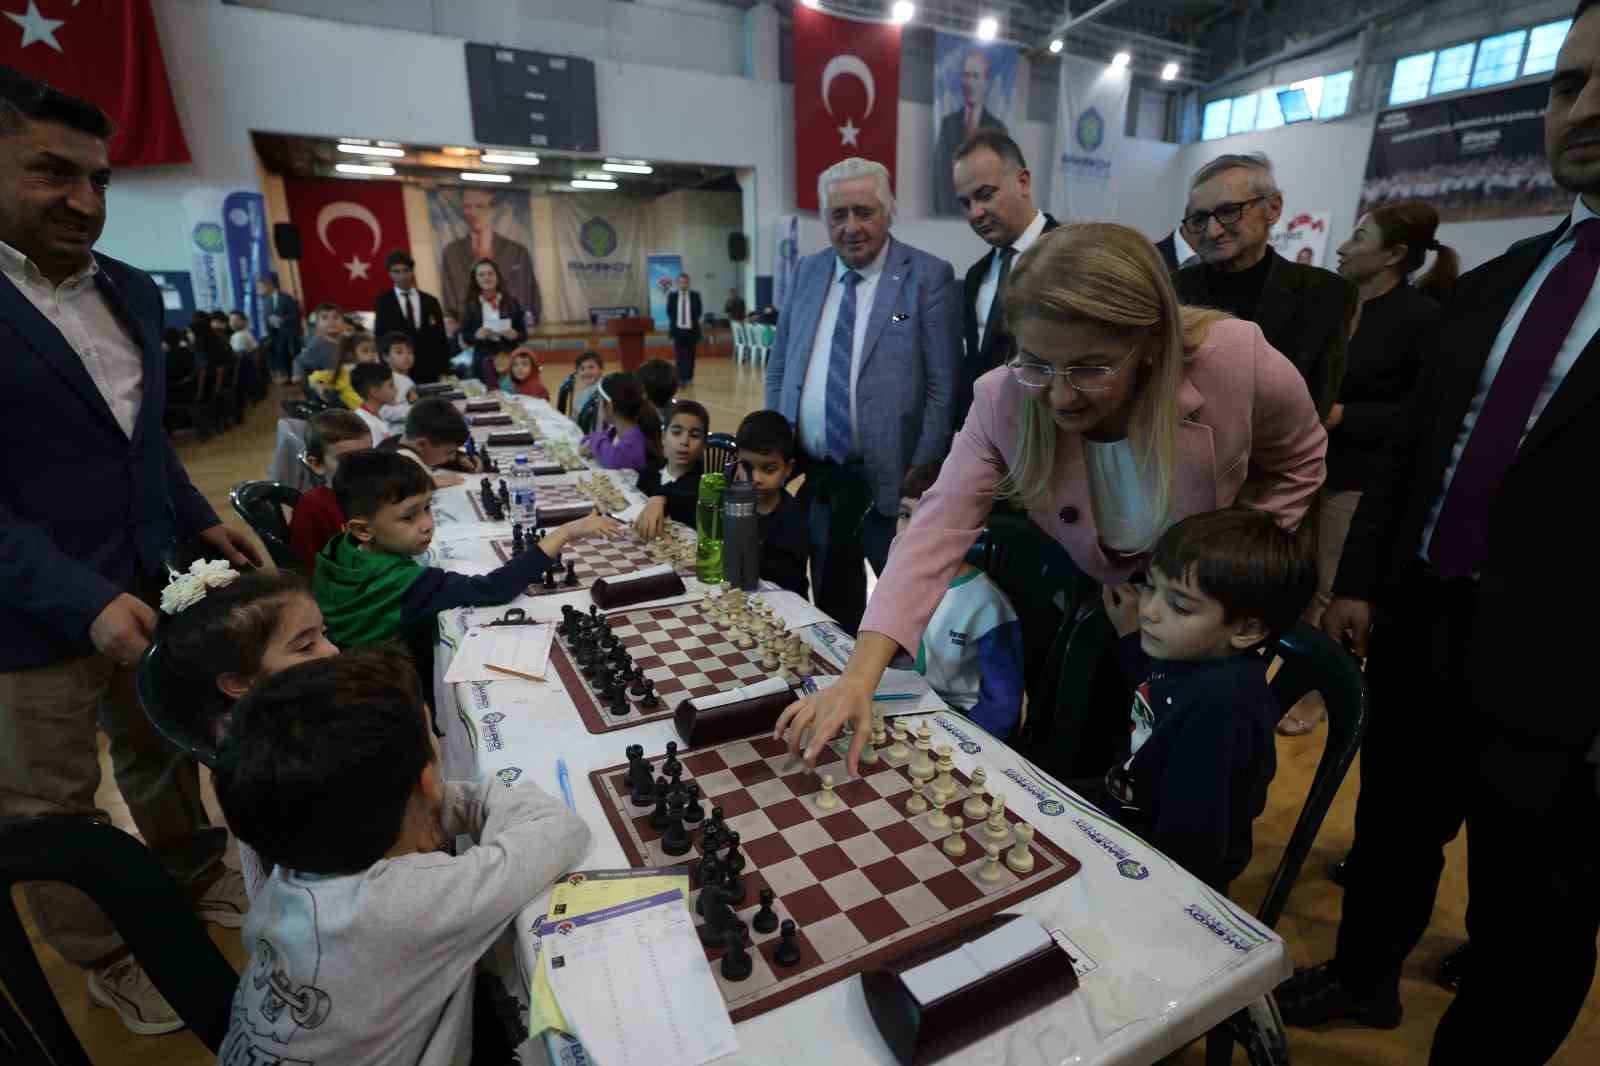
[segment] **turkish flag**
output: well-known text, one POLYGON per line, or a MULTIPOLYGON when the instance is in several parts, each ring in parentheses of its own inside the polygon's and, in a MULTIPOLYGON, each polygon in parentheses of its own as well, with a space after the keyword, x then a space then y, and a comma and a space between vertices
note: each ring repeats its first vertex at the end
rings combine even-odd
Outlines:
POLYGON ((112 166, 131 167, 187 162, 191 160, 173 100, 149 0, 8 0, 0 24, 0 62, 45 82, 59 91, 95 102, 114 120, 119 130, 108 145, 112 166))
POLYGON ((285 177, 284 184, 290 220, 300 229, 303 259, 299 262, 303 291, 308 308, 325 301, 337 303, 349 311, 373 309, 375 295, 389 284, 382 260, 392 250, 410 248, 401 185, 396 182, 285 177))
POLYGON ((822 170, 847 157, 860 156, 882 163, 893 177, 895 171, 900 54, 900 27, 889 23, 857 21, 833 16, 797 3, 794 9, 794 70, 796 191, 799 208, 818 211, 816 184, 822 170))

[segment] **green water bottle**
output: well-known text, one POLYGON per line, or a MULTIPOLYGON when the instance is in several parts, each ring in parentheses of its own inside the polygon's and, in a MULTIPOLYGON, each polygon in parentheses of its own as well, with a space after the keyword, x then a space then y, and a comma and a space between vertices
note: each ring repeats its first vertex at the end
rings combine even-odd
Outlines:
POLYGON ((701 582, 714 585, 723 581, 723 502, 726 489, 726 478, 722 473, 706 472, 699 481, 696 520, 697 541, 696 564, 696 575, 701 582))

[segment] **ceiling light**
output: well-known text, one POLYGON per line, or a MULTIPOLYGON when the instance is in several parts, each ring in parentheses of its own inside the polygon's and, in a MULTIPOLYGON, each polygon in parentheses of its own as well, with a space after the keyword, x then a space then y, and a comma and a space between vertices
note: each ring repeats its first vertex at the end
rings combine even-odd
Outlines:
POLYGON ((1161 78, 1165 81, 1171 81, 1177 78, 1180 68, 1176 62, 1168 62, 1163 68, 1161 78))
POLYGON ((443 155, 460 157, 477 155, 479 149, 455 146, 446 146, 442 148, 443 155))
POLYGON ((386 147, 397 148, 404 147, 398 142, 384 140, 380 140, 375 142, 377 145, 386 147))
POLYGON ((1060 39, 1052 39, 1049 44, 1049 52, 1052 54, 1058 54, 1064 49, 1064 41, 1060 39))
POLYGON ((820 0, 802 0, 805 6, 814 9, 820 8, 820 0))
POLYGON ((605 190, 617 190, 618 184, 614 181, 579 179, 574 179, 570 183, 573 188, 580 189, 605 190))
POLYGON ((464 180, 489 183, 509 183, 513 180, 510 175, 474 171, 463 171, 459 176, 464 180))
POLYGON ((338 163, 335 168, 338 173, 385 176, 393 176, 396 172, 394 168, 385 164, 370 164, 338 163))
POLYGON ((1131 56, 1129 53, 1120 51, 1112 57, 1111 65, 1113 69, 1120 70, 1127 68, 1131 62, 1131 56))
POLYGON ((340 143, 336 146, 338 151, 351 154, 385 157, 402 157, 406 154, 402 149, 395 147, 371 146, 362 144, 340 143))
POLYGON ((514 165, 526 165, 531 166, 538 165, 541 161, 539 156, 530 154, 486 153, 479 158, 481 162, 493 164, 514 165))
POLYGON ((892 7, 891 17, 894 23, 902 25, 911 21, 915 14, 915 5, 908 0, 896 0, 892 7))
POLYGON ((977 36, 983 40, 992 40, 996 38, 999 28, 998 20, 990 15, 979 20, 977 27, 977 36))
POLYGON ((607 161, 602 165, 602 169, 609 172, 635 174, 652 174, 654 169, 650 165, 607 161))

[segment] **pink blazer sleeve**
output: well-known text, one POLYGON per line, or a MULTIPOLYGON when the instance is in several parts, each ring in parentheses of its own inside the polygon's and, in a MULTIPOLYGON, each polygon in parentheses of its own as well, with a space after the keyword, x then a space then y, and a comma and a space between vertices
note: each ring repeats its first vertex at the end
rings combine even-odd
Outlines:
POLYGON ((1299 528, 1325 478, 1325 461, 1328 437, 1300 372, 1255 330, 1255 384, 1248 474, 1234 502, 1272 514, 1284 529, 1299 528))

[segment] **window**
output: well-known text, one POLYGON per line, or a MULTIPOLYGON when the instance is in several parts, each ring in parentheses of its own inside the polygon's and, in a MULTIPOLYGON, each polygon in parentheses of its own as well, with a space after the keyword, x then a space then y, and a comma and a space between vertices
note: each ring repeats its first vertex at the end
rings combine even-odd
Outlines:
POLYGON ((1509 81, 1517 77, 1527 30, 1519 30, 1483 39, 1480 43, 1471 81, 1472 87, 1480 87, 1509 81))
POLYGON ((1267 130, 1280 127, 1285 124, 1277 93, 1283 86, 1275 86, 1264 90, 1258 94, 1259 102, 1255 129, 1260 130, 1267 130))
POLYGON ((1523 76, 1548 72, 1554 69, 1559 50, 1570 28, 1572 20, 1568 19, 1536 27, 1530 32, 1526 56, 1522 69, 1523 76))
POLYGON ((1459 91, 1467 88, 1477 49, 1477 41, 1438 51, 1429 90, 1429 95, 1459 91))
POLYGON ((1408 103, 1423 99, 1427 95, 1434 65, 1435 53, 1427 52, 1401 58, 1395 65, 1389 100, 1391 105, 1408 103))
POLYGON ((1210 101, 1204 108, 1201 139, 1208 141, 1222 138, 1228 136, 1231 103, 1230 99, 1210 101))
POLYGON ((1327 76, 1323 79, 1321 103, 1315 111, 1318 118, 1323 119, 1341 116, 1348 110, 1349 96, 1353 78, 1353 71, 1348 70, 1327 76))
POLYGON ((1253 93, 1248 95, 1234 98, 1229 128, 1230 133, 1250 132, 1254 129, 1257 112, 1258 96, 1253 93))

